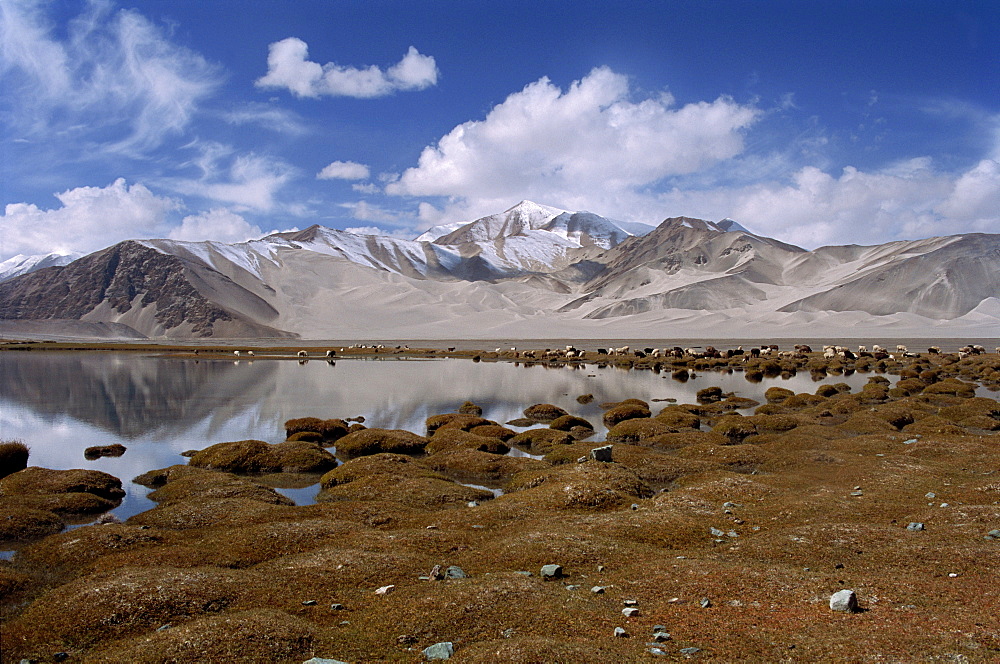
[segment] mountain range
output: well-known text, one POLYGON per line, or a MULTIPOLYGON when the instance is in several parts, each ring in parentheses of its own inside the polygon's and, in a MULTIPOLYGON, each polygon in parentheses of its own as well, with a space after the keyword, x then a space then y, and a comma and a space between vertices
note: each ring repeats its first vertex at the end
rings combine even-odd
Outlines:
POLYGON ((299 337, 317 339, 675 338, 707 335, 713 338, 861 336, 878 331, 913 337, 1000 336, 1000 234, 967 234, 869 246, 847 245, 808 250, 752 233, 731 219, 716 222, 680 217, 666 219, 656 227, 613 221, 589 212, 572 212, 524 201, 506 211, 466 223, 435 227, 414 240, 359 234, 317 226, 242 243, 129 240, 61 265, 43 265, 0 281, 0 332, 22 329, 35 334, 184 338, 299 337))

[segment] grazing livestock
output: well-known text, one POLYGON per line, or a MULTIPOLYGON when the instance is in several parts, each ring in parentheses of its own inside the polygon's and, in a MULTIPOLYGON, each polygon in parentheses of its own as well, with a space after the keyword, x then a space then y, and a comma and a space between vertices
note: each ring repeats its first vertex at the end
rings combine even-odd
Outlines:
POLYGON ((307 357, 307 351, 303 350, 299 350, 297 353, 297 357, 298 357, 302 358, 307 357))
POLYGON ((327 350, 325 354, 325 357, 329 358, 337 356, 336 355, 336 351, 332 350, 327 350))
POLYGON ((937 346, 932 346, 928 348, 928 353, 937 355, 941 353, 941 348, 937 346))
POLYGON ((236 357, 240 357, 241 356, 241 352, 240 350, 236 350, 233 352, 236 357))
POLYGON ((250 357, 254 357, 255 355, 254 351, 248 349, 247 354, 250 357))

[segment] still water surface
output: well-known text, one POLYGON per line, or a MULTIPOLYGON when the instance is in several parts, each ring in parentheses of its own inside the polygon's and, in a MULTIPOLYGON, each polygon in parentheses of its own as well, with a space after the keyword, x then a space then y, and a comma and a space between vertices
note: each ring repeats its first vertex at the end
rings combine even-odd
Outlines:
MULTIPOLYGON (((524 408, 535 403, 553 403, 600 426, 603 402, 634 398, 695 403, 695 391, 712 386, 763 402, 763 391, 775 384, 800 392, 814 392, 818 386, 806 372, 791 378, 749 383, 742 374, 700 373, 696 379, 681 384, 666 374, 589 365, 580 368, 527 366, 504 362, 478 363, 463 359, 340 359, 336 361, 198 360, 116 353, 5 352, 0 356, 0 440, 20 439, 31 447, 30 464, 50 468, 93 468, 121 477, 128 495, 114 513, 122 519, 155 506, 146 496, 150 491, 130 480, 149 470, 188 461, 179 453, 225 441, 256 439, 274 443, 284 440, 283 422, 298 417, 342 418, 364 416, 366 426, 409 430, 423 435, 427 416, 454 411, 468 399, 483 407, 483 417, 503 423, 521 416, 524 408), (122 443, 129 449, 124 456, 87 461, 83 452, 88 446, 122 443), (594 402, 581 406, 575 397, 590 393, 594 402)), ((300 504, 314 501, 318 485, 302 489, 278 489, 300 504)), ((869 375, 829 376, 823 383, 847 382, 855 390, 867 382, 869 375)), ((592 440, 603 440, 605 430, 601 427, 592 440)), ((651 403, 654 413, 667 403, 651 403)))

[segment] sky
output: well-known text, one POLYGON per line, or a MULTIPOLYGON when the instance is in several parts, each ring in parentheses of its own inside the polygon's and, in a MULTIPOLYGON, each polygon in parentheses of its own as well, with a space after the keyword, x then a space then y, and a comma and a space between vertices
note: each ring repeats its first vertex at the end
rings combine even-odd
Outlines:
POLYGON ((1000 233, 1000 3, 992 1, 642 1, 522 1, 150 0, 136 2, 0 0, 0 261, 20 253, 91 252, 129 238, 240 241, 313 225, 412 239, 429 227, 498 213, 525 199, 573 211, 586 210, 617 220, 657 224, 669 217, 732 218, 756 233, 802 246, 870 244, 971 232, 1000 233))

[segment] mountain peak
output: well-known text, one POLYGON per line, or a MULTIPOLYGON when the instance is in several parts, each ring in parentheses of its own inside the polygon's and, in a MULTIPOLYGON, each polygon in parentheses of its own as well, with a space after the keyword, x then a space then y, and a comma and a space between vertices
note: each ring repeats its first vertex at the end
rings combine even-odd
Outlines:
POLYGON ((660 225, 661 228, 671 229, 692 229, 696 230, 720 233, 735 232, 741 232, 750 233, 748 230, 732 219, 726 218, 718 222, 714 222, 700 219, 685 217, 674 217, 664 220, 660 225))

